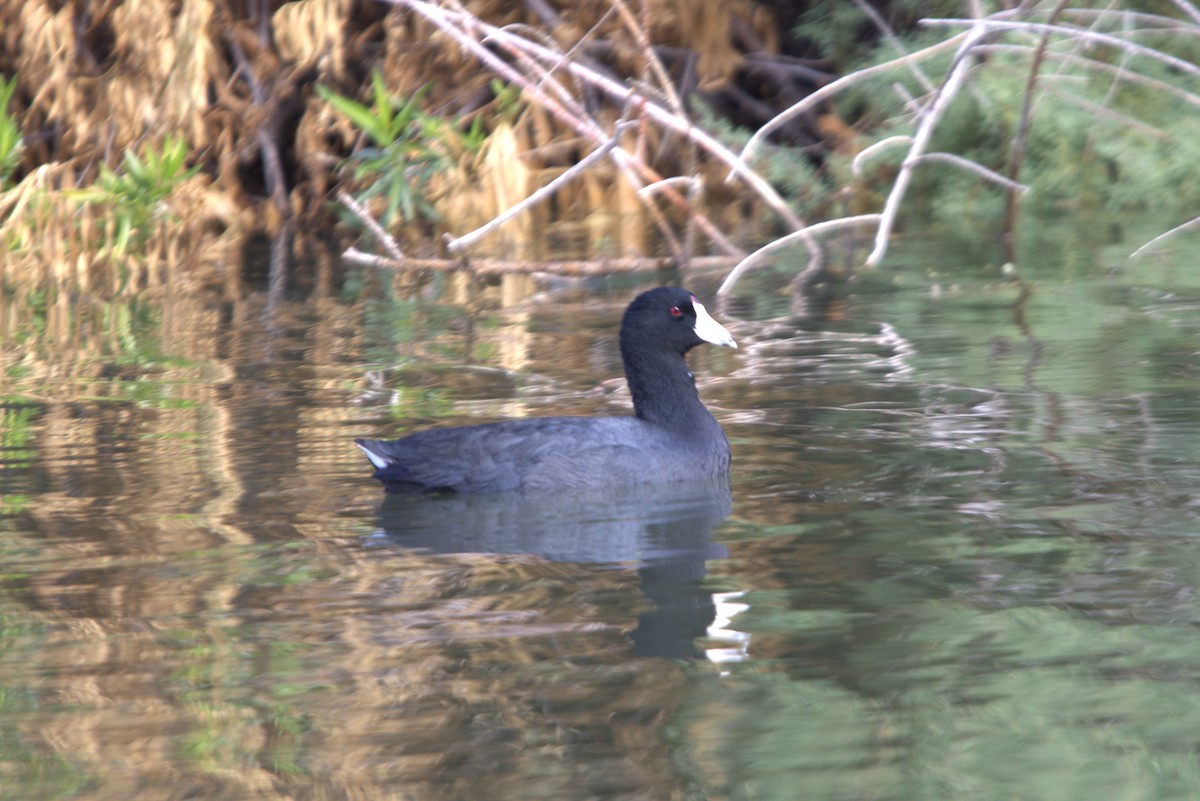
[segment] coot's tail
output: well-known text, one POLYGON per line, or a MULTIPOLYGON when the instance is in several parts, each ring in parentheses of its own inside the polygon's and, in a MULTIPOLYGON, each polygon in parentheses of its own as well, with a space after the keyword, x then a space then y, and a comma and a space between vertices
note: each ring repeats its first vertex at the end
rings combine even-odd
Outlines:
POLYGON ((389 443, 382 440, 369 440, 361 438, 356 438, 355 443, 365 454, 377 470, 382 470, 396 463, 394 457, 387 452, 389 443))
POLYGON ((406 494, 420 494, 434 492, 448 491, 452 489, 431 485, 413 476, 404 459, 404 454, 396 441, 372 440, 358 438, 354 441, 363 451, 375 468, 373 477, 382 482, 387 492, 406 494))

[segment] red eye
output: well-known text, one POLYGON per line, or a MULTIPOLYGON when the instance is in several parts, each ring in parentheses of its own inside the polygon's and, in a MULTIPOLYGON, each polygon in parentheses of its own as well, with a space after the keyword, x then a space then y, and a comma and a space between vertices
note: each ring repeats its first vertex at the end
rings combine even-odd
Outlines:
POLYGON ((670 309, 670 313, 673 317, 678 318, 683 316, 683 310, 678 306, 672 306, 670 309))

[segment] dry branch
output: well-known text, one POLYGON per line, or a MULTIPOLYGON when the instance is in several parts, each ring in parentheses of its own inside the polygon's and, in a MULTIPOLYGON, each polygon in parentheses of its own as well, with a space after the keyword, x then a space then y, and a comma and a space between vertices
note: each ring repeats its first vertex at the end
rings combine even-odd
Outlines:
POLYGON ((1148 252, 1157 246, 1170 239, 1181 234, 1194 230, 1200 229, 1200 217, 1196 217, 1189 221, 1165 232, 1155 237, 1138 248, 1134 252, 1130 254, 1129 258, 1134 259, 1148 252))
MULTIPOLYGON (((1135 83, 1148 89, 1170 95, 1194 106, 1200 106, 1200 94, 1186 90, 1163 81, 1101 61, 1068 53, 1058 53, 1054 51, 1046 51, 1044 55, 1047 60, 1057 61, 1092 71, 1116 75, 1123 81, 1135 83)), ((1034 46, 1003 43, 990 43, 980 45, 975 49, 982 54, 1012 53, 1030 55, 1034 52, 1034 46)))
POLYGON ((990 23, 985 19, 977 22, 972 30, 968 32, 959 49, 949 75, 933 99, 929 109, 922 117, 908 154, 903 163, 886 201, 875 239, 875 246, 866 259, 866 265, 872 267, 877 266, 886 253, 892 229, 916 165, 926 149, 938 122, 963 83, 974 61, 972 49, 988 35, 990 23))
POLYGON ((484 225, 465 235, 447 240, 447 248, 452 252, 462 251, 474 244, 512 218, 547 199, 563 186, 573 180, 607 155, 615 145, 625 126, 618 126, 617 131, 605 144, 597 148, 552 181, 534 192, 519 203, 508 209, 484 225))
MULTIPOLYGON (((805 225, 773 187, 720 142, 692 124, 642 26, 619 0, 614 0, 613 10, 632 35, 657 86, 651 89, 622 84, 583 61, 578 44, 565 53, 539 35, 516 26, 500 28, 486 24, 454 2, 439 3, 426 0, 390 0, 423 17, 510 84, 519 87, 527 100, 541 107, 595 146, 591 154, 559 177, 471 233, 448 241, 450 251, 460 252, 523 211, 545 199, 603 157, 610 158, 635 189, 676 255, 669 263, 677 263, 682 256, 678 242, 653 203, 652 195, 662 195, 688 215, 689 223, 703 231, 717 248, 739 258, 745 255, 705 216, 694 208, 695 189, 687 197, 676 189, 676 179, 659 175, 641 159, 642 147, 632 150, 622 145, 621 135, 630 123, 603 124, 559 76, 563 76, 604 93, 624 110, 625 119, 635 116, 652 122, 696 146, 728 167, 791 227, 798 230, 817 258, 816 243, 808 238, 805 225)), ((414 266, 418 263, 404 258, 378 225, 368 226, 388 248, 393 262, 414 266)), ((633 269, 617 259, 587 263, 615 269, 633 269)), ((423 269, 454 269, 455 261, 425 262, 423 269)), ((664 260, 636 260, 637 269, 659 269, 664 260)), ((345 254, 351 261, 380 263, 353 249, 345 254)), ((505 271, 484 260, 481 271, 505 271)), ((365 217, 362 209, 351 209, 359 218, 365 217)), ((570 271, 569 263, 562 263, 563 271, 570 271)))
POLYGON ((402 261, 406 258, 395 239, 385 231, 381 225, 372 217, 368 211, 344 190, 338 190, 337 195, 338 200, 342 203, 354 214, 385 248, 395 260, 402 261))

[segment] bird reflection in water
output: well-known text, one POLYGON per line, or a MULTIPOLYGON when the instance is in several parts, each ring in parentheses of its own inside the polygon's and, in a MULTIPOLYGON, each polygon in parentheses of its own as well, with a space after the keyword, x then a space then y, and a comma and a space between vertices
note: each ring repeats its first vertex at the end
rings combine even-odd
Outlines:
MULTIPOLYGON (((709 634, 717 612, 713 594, 702 587, 708 560, 727 558, 727 549, 712 540, 712 533, 731 513, 731 497, 728 481, 724 476, 701 481, 507 494, 387 495, 381 509, 379 530, 370 538, 371 545, 394 545, 442 554, 530 554, 558 563, 636 567, 644 609, 630 637, 637 655, 676 658, 698 658, 707 653, 696 642, 709 634)), ((729 661, 731 649, 721 647, 722 661, 729 661)))

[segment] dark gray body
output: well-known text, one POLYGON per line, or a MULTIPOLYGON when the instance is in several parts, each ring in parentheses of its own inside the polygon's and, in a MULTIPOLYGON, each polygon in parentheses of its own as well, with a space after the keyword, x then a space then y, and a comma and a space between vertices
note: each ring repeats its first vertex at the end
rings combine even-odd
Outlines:
POLYGON ((615 417, 553 417, 512 420, 476 426, 426 430, 395 441, 357 440, 361 447, 391 461, 374 474, 393 492, 453 491, 458 492, 494 492, 684 481, 727 474, 730 462, 730 445, 716 421, 704 410, 710 422, 693 436, 681 435, 633 416, 615 417))

